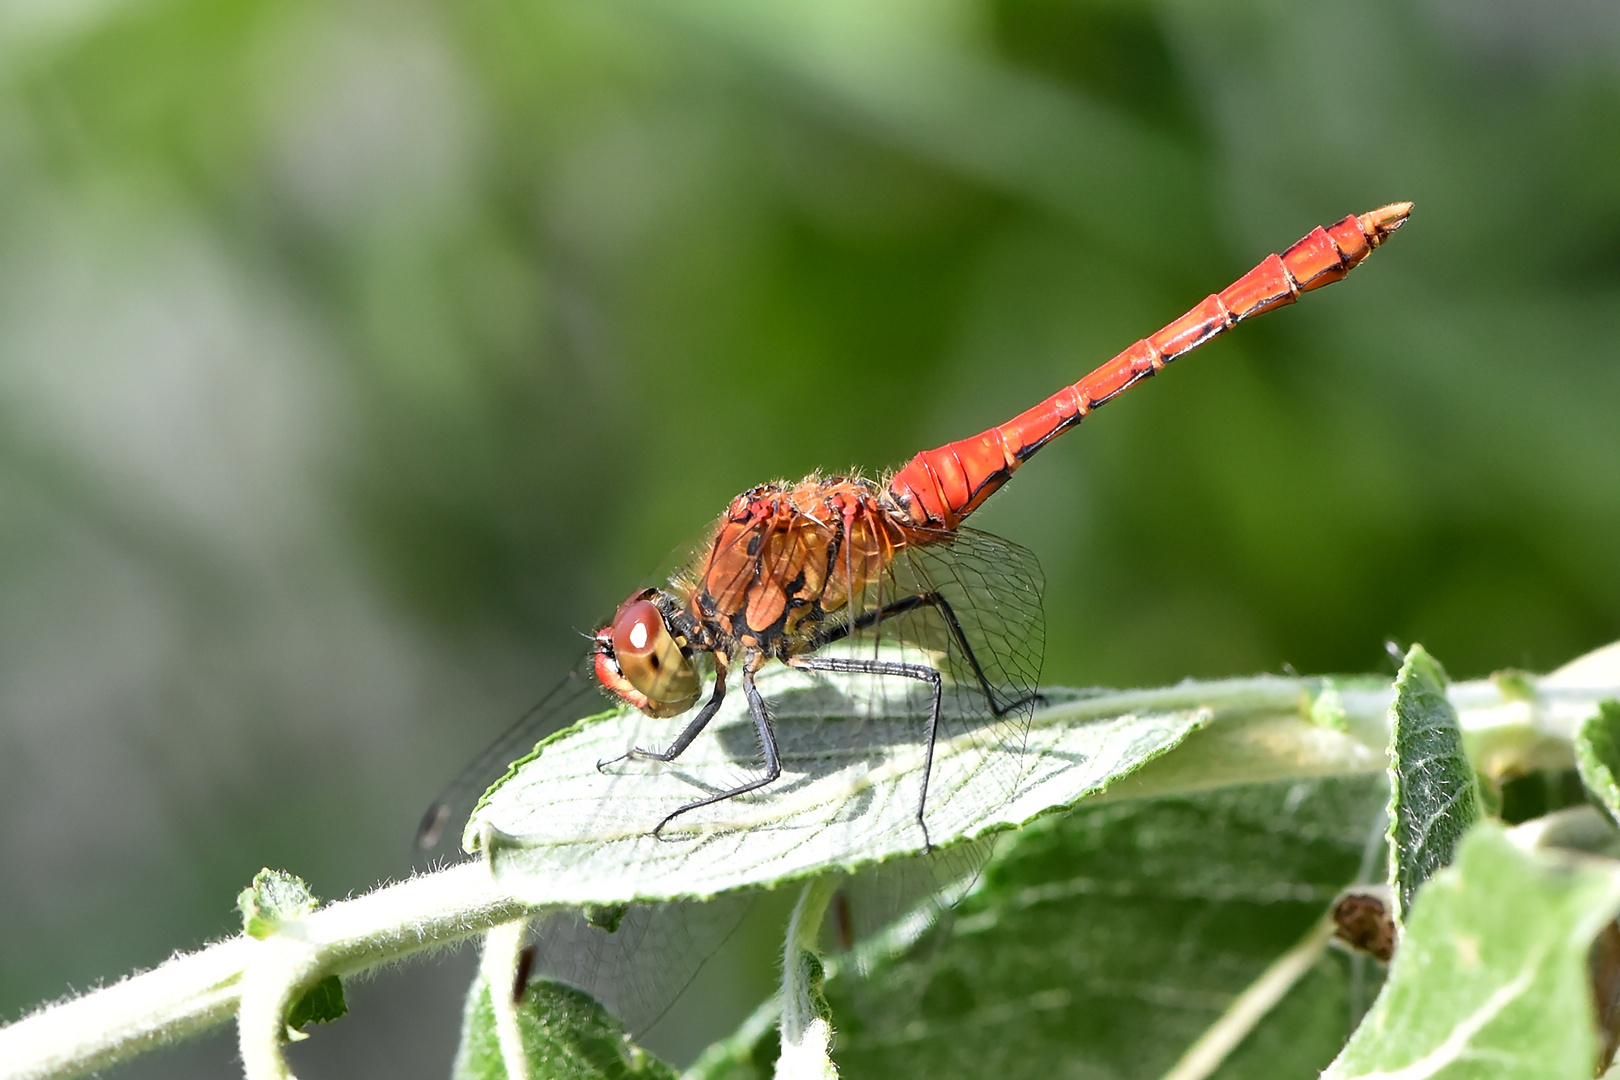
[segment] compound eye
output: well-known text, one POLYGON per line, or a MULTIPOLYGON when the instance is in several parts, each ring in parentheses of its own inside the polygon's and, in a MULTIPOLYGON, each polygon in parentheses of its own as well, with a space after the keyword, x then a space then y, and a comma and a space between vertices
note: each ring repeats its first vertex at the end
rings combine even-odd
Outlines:
POLYGON ((631 658, 642 659, 650 658, 656 667, 659 640, 669 635, 661 613, 656 605, 645 599, 626 605, 615 618, 612 633, 614 651, 623 667, 631 658))
POLYGON ((621 608, 613 622, 611 636, 614 655, 623 677, 648 700, 648 705, 643 707, 651 716, 668 716, 683 712, 695 702, 700 692, 697 672, 670 632, 657 605, 646 599, 633 600, 621 608))

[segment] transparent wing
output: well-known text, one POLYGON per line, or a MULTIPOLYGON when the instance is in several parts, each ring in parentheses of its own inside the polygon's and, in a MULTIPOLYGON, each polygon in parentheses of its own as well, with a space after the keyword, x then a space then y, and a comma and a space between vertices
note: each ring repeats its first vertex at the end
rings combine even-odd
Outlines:
POLYGON ((944 654, 959 712, 965 717, 1019 712, 1027 719, 1034 706, 1044 651, 1043 576, 1036 556, 1030 550, 990 534, 965 529, 941 534, 935 543, 909 546, 899 552, 884 583, 885 591, 897 597, 935 592, 946 606, 927 608, 877 626, 878 635, 918 644, 944 654))
POLYGON ((877 1027, 886 1017, 919 1015, 922 996, 928 987, 933 957, 950 938, 957 905, 977 886, 982 869, 995 849, 989 838, 867 868, 845 878, 832 900, 821 938, 824 953, 853 1014, 863 1027, 877 1027), (880 995, 867 992, 871 972, 903 954, 909 957, 912 968, 921 976, 908 987, 886 982, 880 995))
MULTIPOLYGON (((883 576, 851 605, 852 614, 839 632, 847 636, 824 647, 823 653, 933 667, 944 676, 942 713, 928 795, 929 806, 947 799, 971 771, 992 770, 1005 799, 1017 789, 1029 720, 1036 704, 1044 645, 1043 579, 1037 558, 1025 548, 989 534, 965 529, 921 535, 928 541, 899 548, 883 576)), ((925 682, 894 676, 873 676, 869 684, 875 714, 914 717, 916 739, 924 741, 932 691, 925 682)))
POLYGON ((575 908, 556 909, 538 917, 530 926, 529 939, 534 948, 533 975, 566 984, 589 993, 639 1039, 659 1023, 704 966, 725 945, 755 901, 755 894, 729 894, 706 902, 686 901, 635 905, 615 911, 588 911, 575 908))
POLYGON ((517 760, 529 754, 538 742, 576 721, 611 708, 590 668, 590 655, 483 752, 470 762, 427 808, 418 827, 415 844, 420 854, 428 856, 459 856, 461 830, 482 795, 517 760))

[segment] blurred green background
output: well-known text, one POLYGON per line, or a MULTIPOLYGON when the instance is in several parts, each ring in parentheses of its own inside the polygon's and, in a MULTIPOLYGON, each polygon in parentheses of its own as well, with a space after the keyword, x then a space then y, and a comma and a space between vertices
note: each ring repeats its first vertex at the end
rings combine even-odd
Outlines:
MULTIPOLYGON (((1386 670, 1385 639, 1421 640, 1459 676, 1554 665, 1620 635, 1620 5, 1603 0, 1427 0, 1324 4, 1102 0, 352 0, 12 0, 0 12, 0 1019, 231 931, 234 894, 262 864, 294 870, 330 899, 407 872, 414 821, 436 788, 564 670, 601 616, 744 487, 821 468, 884 470, 925 447, 976 432, 1052 392, 1317 225, 1400 198, 1417 202, 1412 224, 1347 282, 1223 339, 1107 409, 1040 457, 974 521, 1037 551, 1048 576, 1047 682, 1126 685, 1256 671, 1386 670)), ((470 966, 466 955, 354 988, 356 1013, 300 1048, 301 1075, 445 1076, 470 966)), ((228 1032, 120 1075, 232 1075, 228 1032)))

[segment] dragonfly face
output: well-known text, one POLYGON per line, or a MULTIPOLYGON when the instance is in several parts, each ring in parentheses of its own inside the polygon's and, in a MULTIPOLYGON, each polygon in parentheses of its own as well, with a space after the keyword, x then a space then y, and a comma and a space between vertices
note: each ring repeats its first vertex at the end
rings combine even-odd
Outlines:
POLYGON ((611 623, 594 634, 595 672, 603 687, 644 713, 655 718, 674 716, 687 711, 700 697, 701 685, 697 669, 667 621, 666 608, 674 609, 675 599, 656 589, 646 589, 632 595, 620 607, 611 623))

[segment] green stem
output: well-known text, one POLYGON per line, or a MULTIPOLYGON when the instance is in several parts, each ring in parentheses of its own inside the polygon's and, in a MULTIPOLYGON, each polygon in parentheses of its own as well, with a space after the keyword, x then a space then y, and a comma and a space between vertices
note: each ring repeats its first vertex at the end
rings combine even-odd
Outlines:
POLYGON ((825 912, 839 884, 840 875, 827 874, 806 883, 790 919, 785 942, 780 1027, 781 1050, 776 1071, 778 1079, 836 1078, 837 1072, 830 1058, 831 1029, 821 992, 822 971, 816 945, 825 912))
POLYGON ((528 1080, 528 1061, 518 1017, 519 1002, 515 998, 513 985, 528 926, 527 920, 520 919, 491 929, 485 936, 484 952, 480 968, 482 977, 489 990, 498 1043, 508 1080, 528 1080))
MULTIPOLYGON (((323 908, 266 942, 242 936, 220 942, 98 991, 42 1010, 0 1030, 0 1076, 8 1080, 64 1080, 109 1068, 153 1048, 186 1039, 232 1019, 242 1004, 245 973, 262 962, 278 968, 271 944, 282 936, 302 940, 313 952, 320 974, 355 974, 425 950, 450 944, 527 914, 532 909, 497 889, 484 864, 466 863, 323 908)), ((281 1039, 283 1015, 265 1008, 253 1014, 251 1054, 267 1068, 274 1067, 262 1056, 265 1041, 281 1039)), ((294 990, 283 983, 273 996, 284 1001, 294 990)))

